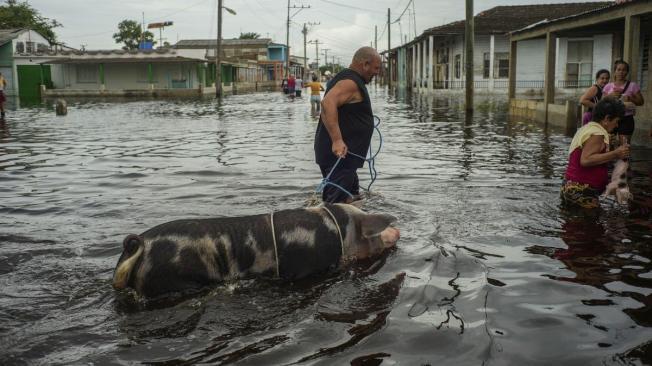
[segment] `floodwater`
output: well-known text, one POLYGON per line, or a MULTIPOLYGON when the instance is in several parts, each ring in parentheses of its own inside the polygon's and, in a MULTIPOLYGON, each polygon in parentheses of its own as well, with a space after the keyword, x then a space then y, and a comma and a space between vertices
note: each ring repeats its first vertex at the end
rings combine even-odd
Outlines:
MULTIPOLYGON (((220 105, 215 100, 69 101, 69 115, 57 118, 50 104, 11 111, 0 129, 0 365, 138 364, 343 365, 622 365, 652 363, 652 150, 634 148, 631 187, 636 201, 627 210, 606 202, 597 214, 564 211, 559 205, 558 193, 570 138, 532 123, 508 118, 505 100, 478 97, 475 113, 467 118, 461 106, 461 97, 397 98, 371 86, 374 111, 380 117, 384 143, 377 161, 378 178, 366 200, 365 210, 397 215, 402 233, 398 248, 374 263, 357 266, 340 275, 308 283, 279 283, 267 280, 239 282, 216 287, 196 295, 167 302, 146 303, 111 288, 111 277, 125 236, 173 219, 257 214, 305 205, 321 178, 312 159, 312 142, 316 121, 310 117, 307 97, 291 101, 279 93, 228 96, 220 105)), ((365 168, 360 180, 369 182, 365 168)))

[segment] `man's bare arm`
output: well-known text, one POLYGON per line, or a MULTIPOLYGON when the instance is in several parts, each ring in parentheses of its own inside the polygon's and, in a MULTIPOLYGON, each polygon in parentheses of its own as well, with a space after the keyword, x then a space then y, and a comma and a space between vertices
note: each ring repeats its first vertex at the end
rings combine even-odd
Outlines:
POLYGON ((343 105, 359 99, 359 91, 357 85, 351 80, 340 80, 325 96, 321 103, 322 107, 321 114, 321 118, 332 141, 332 151, 336 156, 344 158, 349 149, 344 142, 339 127, 338 112, 338 108, 343 105))

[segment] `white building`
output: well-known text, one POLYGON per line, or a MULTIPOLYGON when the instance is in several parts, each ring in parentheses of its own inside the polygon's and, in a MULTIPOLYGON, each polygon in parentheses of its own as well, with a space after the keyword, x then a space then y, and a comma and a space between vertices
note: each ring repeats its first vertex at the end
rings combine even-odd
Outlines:
MULTIPOLYGON (((475 35, 474 50, 474 85, 476 90, 507 92, 510 67, 509 62, 510 43, 509 32, 549 19, 555 19, 609 6, 613 2, 590 2, 583 3, 499 6, 477 14, 474 18, 475 35)), ((465 84, 465 45, 464 41, 465 21, 458 21, 429 29, 412 41, 391 51, 390 56, 392 82, 396 87, 426 93, 441 89, 463 89, 465 84)), ((558 72, 557 87, 575 90, 591 84, 596 70, 611 66, 611 34, 582 37, 558 38, 558 72)), ((522 91, 537 90, 543 88, 544 72, 543 39, 536 39, 519 46, 517 61, 517 89, 522 91)))

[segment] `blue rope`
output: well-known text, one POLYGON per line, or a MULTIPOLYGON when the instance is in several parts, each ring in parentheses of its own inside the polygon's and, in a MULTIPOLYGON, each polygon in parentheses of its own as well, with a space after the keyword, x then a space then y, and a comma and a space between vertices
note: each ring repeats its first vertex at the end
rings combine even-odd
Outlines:
MULTIPOLYGON (((372 146, 370 141, 368 154, 369 158, 354 153, 349 151, 346 153, 348 154, 361 159, 368 163, 371 180, 365 191, 370 191, 370 189, 377 177, 377 171, 375 167, 375 159, 380 152, 382 147, 382 135, 379 129, 380 118, 374 115, 374 130, 378 133, 379 139, 379 146, 375 153, 372 154, 372 146)), ((344 188, 330 181, 330 177, 342 159, 342 157, 338 157, 336 162, 326 177, 322 179, 321 183, 317 187, 315 193, 322 193, 324 188, 329 185, 333 186, 339 189, 353 199, 355 197, 344 188)))

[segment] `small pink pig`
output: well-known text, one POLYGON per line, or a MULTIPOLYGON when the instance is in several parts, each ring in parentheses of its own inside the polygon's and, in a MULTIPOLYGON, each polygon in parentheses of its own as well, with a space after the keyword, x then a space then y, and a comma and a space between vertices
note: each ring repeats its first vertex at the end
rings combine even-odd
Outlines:
POLYGON ((622 159, 617 161, 613 169, 611 182, 607 186, 603 195, 604 196, 614 195, 619 204, 624 204, 633 199, 633 196, 629 190, 627 179, 627 172, 629 164, 628 161, 622 159))

